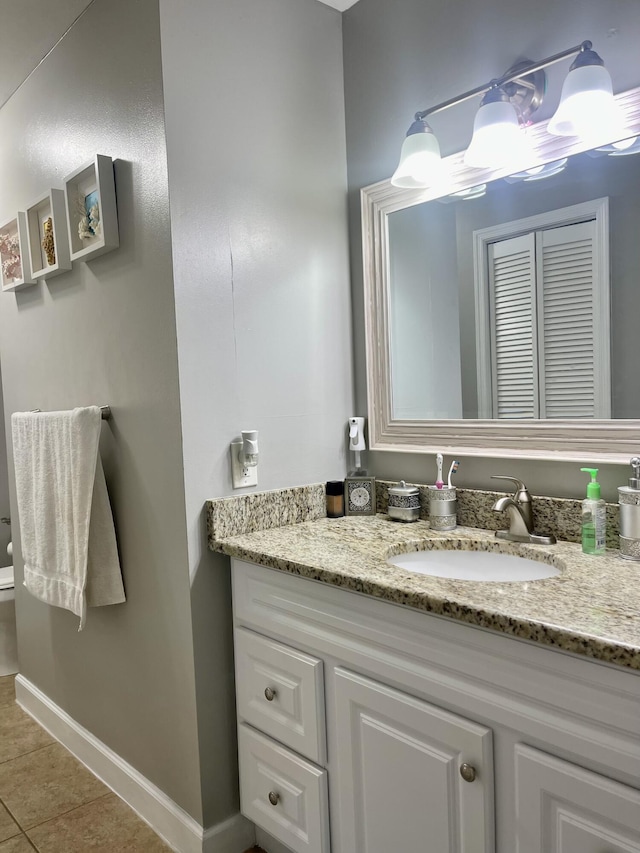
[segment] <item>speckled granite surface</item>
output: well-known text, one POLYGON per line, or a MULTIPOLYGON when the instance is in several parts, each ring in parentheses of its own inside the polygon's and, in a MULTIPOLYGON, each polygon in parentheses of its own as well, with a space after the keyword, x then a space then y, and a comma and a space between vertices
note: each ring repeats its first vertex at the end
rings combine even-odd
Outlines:
POLYGON ((269 491, 252 493, 207 501, 207 530, 209 542, 236 535, 254 532, 326 517, 325 483, 269 491))
POLYGON ((210 537, 210 547, 225 554, 404 605, 640 671, 640 564, 622 560, 614 550, 601 557, 584 556, 578 544, 563 541, 554 546, 533 546, 496 542, 492 531, 461 527, 448 533, 432 532, 425 521, 408 524, 393 522, 384 514, 371 517, 332 519, 323 518, 247 533, 210 537), (516 583, 455 581, 421 575, 386 564, 387 557, 406 551, 424 550, 436 546, 496 551, 536 557, 561 569, 560 576, 543 580, 516 583))

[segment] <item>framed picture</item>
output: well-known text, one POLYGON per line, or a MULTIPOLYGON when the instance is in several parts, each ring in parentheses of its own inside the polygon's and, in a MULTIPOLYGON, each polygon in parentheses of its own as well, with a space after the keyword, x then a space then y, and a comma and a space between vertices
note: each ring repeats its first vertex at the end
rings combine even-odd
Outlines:
POLYGON ((41 197, 26 210, 26 224, 29 260, 33 279, 49 278, 71 269, 71 263, 65 211, 64 192, 59 189, 51 189, 47 194, 41 197))
POLYGON ((32 276, 27 244, 26 227, 26 214, 19 211, 16 217, 0 226, 0 278, 3 291, 13 291, 36 284, 32 276))
POLYGON ((119 239, 113 162, 110 157, 98 154, 92 162, 84 165, 66 177, 64 183, 64 194, 69 238, 70 256, 72 261, 81 260, 86 261, 119 247, 119 239))
POLYGON ((376 512, 376 501, 375 478, 371 477, 347 477, 344 484, 345 492, 345 514, 350 516, 353 515, 374 515, 376 512))

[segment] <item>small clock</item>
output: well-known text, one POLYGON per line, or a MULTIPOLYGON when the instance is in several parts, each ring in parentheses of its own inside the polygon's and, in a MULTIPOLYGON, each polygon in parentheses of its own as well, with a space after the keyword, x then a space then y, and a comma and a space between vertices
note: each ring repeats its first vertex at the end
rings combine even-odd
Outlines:
POLYGON ((355 477, 345 479, 345 515, 375 515, 376 509, 375 478, 371 477, 355 477))

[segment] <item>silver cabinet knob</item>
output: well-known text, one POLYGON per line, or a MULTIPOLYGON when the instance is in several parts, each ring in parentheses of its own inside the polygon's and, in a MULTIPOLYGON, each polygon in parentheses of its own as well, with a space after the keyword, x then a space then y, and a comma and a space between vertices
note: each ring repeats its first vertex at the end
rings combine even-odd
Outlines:
POLYGON ((268 795, 269 802, 274 806, 278 804, 280 800, 280 796, 277 792, 271 791, 268 795))
POLYGON ((463 763, 460 767, 460 774, 465 782, 473 782, 476 778, 476 771, 475 767, 467 763, 463 763))
POLYGON ((264 692, 265 697, 267 701, 272 702, 276 695, 277 695, 277 691, 276 690, 269 687, 267 687, 264 692))

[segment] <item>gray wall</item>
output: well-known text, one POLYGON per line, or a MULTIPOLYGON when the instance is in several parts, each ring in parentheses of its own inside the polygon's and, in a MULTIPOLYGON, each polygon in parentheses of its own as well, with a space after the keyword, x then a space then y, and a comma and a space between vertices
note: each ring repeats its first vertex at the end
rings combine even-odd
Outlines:
POLYGON ((391 365, 394 418, 404 419, 460 418, 463 414, 461 377, 458 290, 456 286, 457 268, 455 235, 455 206, 444 208, 441 204, 431 203, 393 212, 388 218, 389 244, 391 365))
POLYGON ((312 0, 190 0, 180 3, 161 0, 162 47, 173 242, 186 492, 205 826, 216 823, 237 808, 229 576, 229 561, 205 549, 203 506, 207 498, 231 494, 229 442, 243 429, 260 430, 259 491, 345 476, 346 419, 352 414, 351 329, 346 204, 346 171, 340 13, 312 0))
MULTIPOLYGON (((414 113, 492 79, 522 58, 539 59, 572 46, 586 38, 591 39, 612 74, 615 92, 640 85, 637 61, 637 39, 640 28, 640 5, 626 0, 570 0, 561 4, 548 0, 532 3, 521 0, 488 0, 480 4, 467 0, 442 5, 433 0, 361 0, 343 15, 352 280, 353 294, 355 372, 358 410, 366 409, 359 189, 393 174, 403 137, 414 113)), ((577 496, 584 494, 584 477, 575 463, 538 463, 466 458, 461 466, 458 483, 472 487, 488 487, 490 473, 505 473, 523 477, 535 493, 577 496)), ((472 101, 434 117, 432 123, 445 156, 468 146, 478 101, 472 101)), ((435 469, 432 456, 379 452, 371 454, 371 465, 377 475, 432 481, 435 469)), ((535 119, 548 117, 557 104, 561 83, 568 70, 568 62, 549 70, 549 95, 535 119)), ((621 466, 608 465, 602 471, 603 494, 609 499, 616 499, 615 487, 625 482, 627 473, 621 466)), ((637 360, 637 352, 628 352, 628 359, 637 360)))
MULTIPOLYGON (((0 112, 0 217, 6 220, 97 152, 117 157, 116 175, 121 243, 120 249, 22 292, 0 294, 0 348, 6 420, 14 410, 70 408, 79 405, 109 403, 113 409, 113 421, 103 426, 102 450, 118 535, 128 603, 89 611, 86 629, 78 634, 78 619, 67 611, 45 606, 21 587, 22 561, 16 556, 16 594, 20 671, 65 711, 146 776, 198 820, 201 816, 193 657, 181 445, 180 414, 157 0, 97 0, 0 112)), ((12 496, 13 538, 18 540, 16 501, 12 496)))
MULTIPOLYGON (((3 409, 2 390, 0 387, 0 517, 10 517, 11 512, 9 490, 6 447, 6 433, 4 420, 2 416, 3 409)), ((6 553, 7 546, 11 538, 11 531, 10 527, 0 523, 0 566, 4 566, 11 565, 12 560, 6 553)))

